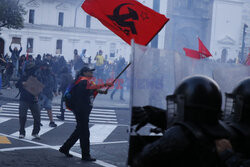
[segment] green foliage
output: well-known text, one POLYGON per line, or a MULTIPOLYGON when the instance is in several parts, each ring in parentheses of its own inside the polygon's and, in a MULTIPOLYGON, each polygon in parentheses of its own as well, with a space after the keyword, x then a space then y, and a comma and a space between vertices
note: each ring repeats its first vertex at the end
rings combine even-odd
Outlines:
POLYGON ((24 27, 24 20, 23 15, 27 14, 23 6, 18 3, 20 1, 18 0, 0 0, 0 29, 1 31, 1 27, 5 27, 9 29, 11 28, 16 29, 20 29, 24 27))

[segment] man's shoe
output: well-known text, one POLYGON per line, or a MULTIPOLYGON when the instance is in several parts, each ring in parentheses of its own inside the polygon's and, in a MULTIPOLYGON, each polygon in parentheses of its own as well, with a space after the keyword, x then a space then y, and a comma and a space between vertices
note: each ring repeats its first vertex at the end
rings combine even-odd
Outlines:
POLYGON ((90 156, 85 156, 87 157, 82 157, 82 160, 85 161, 96 161, 96 159, 90 156))
POLYGON ((62 146, 59 150, 59 152, 63 153, 63 155, 64 153, 66 157, 73 157, 73 155, 69 153, 70 152, 63 149, 62 150, 62 146))
POLYGON ((63 117, 60 115, 55 116, 60 120, 64 121, 64 117, 63 117))
POLYGON ((40 135, 36 134, 32 134, 32 136, 36 139, 40 139, 40 135))
POLYGON ((19 137, 21 139, 23 139, 25 136, 26 135, 20 134, 19 137))
POLYGON ((49 126, 52 127, 57 127, 57 124, 53 123, 55 122, 50 122, 49 126))

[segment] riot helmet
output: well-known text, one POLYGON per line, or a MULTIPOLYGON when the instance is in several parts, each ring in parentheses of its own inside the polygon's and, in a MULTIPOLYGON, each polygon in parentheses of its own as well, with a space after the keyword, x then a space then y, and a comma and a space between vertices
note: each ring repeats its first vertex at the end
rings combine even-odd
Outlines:
POLYGON ((231 94, 230 93, 226 93, 226 98, 225 109, 224 114, 226 118, 228 118, 229 121, 242 123, 245 124, 250 124, 250 77, 247 77, 240 81, 236 87, 233 90, 231 94))
POLYGON ((220 120, 221 113, 222 97, 220 89, 218 85, 215 81, 208 77, 201 75, 195 75, 186 78, 177 86, 175 90, 173 95, 167 96, 167 111, 170 112, 170 115, 168 113, 168 118, 167 118, 169 122, 184 121, 202 123, 218 123, 219 118, 220 120), (174 115, 172 111, 174 110, 174 115))

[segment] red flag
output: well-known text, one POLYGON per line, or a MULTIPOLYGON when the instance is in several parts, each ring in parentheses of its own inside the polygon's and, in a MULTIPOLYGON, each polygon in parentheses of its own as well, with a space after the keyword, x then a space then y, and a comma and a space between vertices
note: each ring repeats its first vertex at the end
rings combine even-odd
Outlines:
POLYGON ((92 16, 96 18, 103 24, 130 45, 132 39, 134 39, 136 43, 143 45, 147 45, 153 38, 162 28, 166 24, 169 19, 164 16, 145 6, 135 0, 86 0, 82 5, 82 9, 87 13, 92 16))
POLYGON ((250 66, 250 53, 249 53, 245 63, 245 65, 250 66))
POLYGON ((199 42, 199 51, 201 54, 201 56, 205 58, 208 57, 212 56, 208 49, 207 49, 200 39, 201 38, 198 38, 199 42))
POLYGON ((26 56, 26 60, 28 60, 29 53, 27 49, 26 56))
POLYGON ((185 52, 186 56, 197 59, 198 59, 202 58, 200 56, 200 52, 196 51, 197 50, 192 50, 187 48, 183 48, 183 49, 185 52))

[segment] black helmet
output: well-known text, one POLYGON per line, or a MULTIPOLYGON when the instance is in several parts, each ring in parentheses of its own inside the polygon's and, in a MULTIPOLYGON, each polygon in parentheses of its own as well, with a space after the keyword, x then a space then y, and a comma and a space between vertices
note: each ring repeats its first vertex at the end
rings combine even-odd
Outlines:
MULTIPOLYGON (((169 99, 175 102, 177 108, 175 116, 176 116, 175 120, 180 121, 200 122, 203 123, 218 123, 218 119, 220 118, 221 114, 222 97, 220 89, 216 82, 208 77, 200 75, 197 75, 185 78, 176 88, 173 95, 167 97, 167 101, 169 99)), ((168 107, 168 111, 170 111, 169 109, 168 107)))
MULTIPOLYGON (((231 98, 232 99, 231 112, 229 112, 231 120, 230 118, 230 120, 234 122, 239 122, 243 123, 250 124, 250 77, 247 77, 239 82, 237 86, 233 89, 232 94, 226 94, 227 98, 231 98)), ((227 106, 229 102, 227 99, 226 103, 227 106)))

